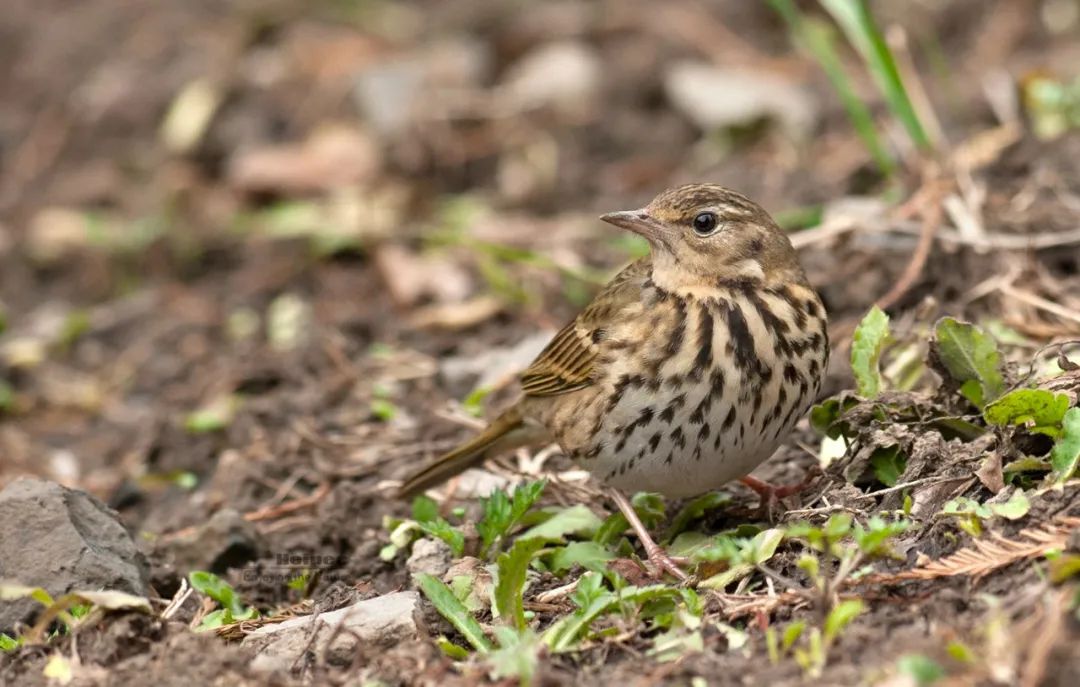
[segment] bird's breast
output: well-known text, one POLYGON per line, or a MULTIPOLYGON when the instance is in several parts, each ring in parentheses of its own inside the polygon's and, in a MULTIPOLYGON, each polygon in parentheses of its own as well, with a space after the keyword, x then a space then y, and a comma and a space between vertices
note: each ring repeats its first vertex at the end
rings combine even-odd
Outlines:
POLYGON ((566 410, 551 429, 565 449, 603 482, 630 491, 654 491, 673 496, 689 496, 714 489, 751 471, 771 454, 809 406, 817 392, 827 356, 823 311, 812 290, 733 291, 722 298, 685 298, 668 295, 635 317, 613 324, 598 363, 599 379, 590 391, 564 401, 566 410))

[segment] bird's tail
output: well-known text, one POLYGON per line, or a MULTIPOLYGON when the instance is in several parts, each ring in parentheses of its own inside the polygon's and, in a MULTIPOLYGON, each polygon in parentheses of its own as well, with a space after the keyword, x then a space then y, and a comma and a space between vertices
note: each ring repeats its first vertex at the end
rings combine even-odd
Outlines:
POLYGON ((516 404, 498 417, 482 432, 474 438, 440 457, 419 471, 407 478, 397 492, 399 498, 408 499, 451 478, 467 469, 480 463, 486 458, 497 453, 532 444, 538 440, 537 431, 527 425, 519 408, 516 404))

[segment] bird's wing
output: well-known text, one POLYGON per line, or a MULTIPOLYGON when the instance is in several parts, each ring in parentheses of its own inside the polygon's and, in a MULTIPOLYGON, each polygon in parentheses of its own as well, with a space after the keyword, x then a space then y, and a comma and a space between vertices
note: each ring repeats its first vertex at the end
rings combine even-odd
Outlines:
POLYGON ((599 353, 604 336, 604 330, 614 316, 625 307, 640 298, 641 290, 651 270, 651 261, 647 256, 622 269, 579 315, 559 332, 521 376, 522 389, 527 396, 553 396, 577 390, 592 384, 594 380, 594 363, 599 353))

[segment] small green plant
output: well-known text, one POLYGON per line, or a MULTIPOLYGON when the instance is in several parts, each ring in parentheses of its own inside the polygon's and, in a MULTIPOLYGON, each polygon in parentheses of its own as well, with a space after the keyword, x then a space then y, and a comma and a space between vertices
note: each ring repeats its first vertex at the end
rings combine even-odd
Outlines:
POLYGON ((189 574, 189 582, 194 589, 216 601, 222 607, 213 611, 205 616, 196 631, 205 631, 232 624, 240 621, 253 619, 259 617, 258 609, 244 605, 232 586, 215 574, 205 571, 194 571, 189 574))
POLYGON ((215 398, 205 405, 189 414, 184 421, 184 427, 190 434, 206 434, 220 431, 228 427, 232 422, 241 404, 241 397, 235 394, 226 394, 215 398))
POLYGON ((9 652, 18 649, 25 642, 24 637, 14 638, 4 633, 0 633, 0 651, 5 651, 9 652))
POLYGON ((16 637, 0 634, 0 649, 12 650, 27 643, 34 644, 50 639, 60 633, 70 633, 81 620, 99 616, 108 611, 118 611, 133 610, 147 613, 151 612, 150 602, 145 598, 117 591, 77 591, 69 592, 55 599, 44 588, 24 586, 14 583, 0 582, 0 602, 28 598, 44 606, 32 628, 16 637), (61 623, 60 629, 46 636, 46 630, 57 621, 61 623))
MULTIPOLYGON (((520 484, 511 495, 501 490, 494 491, 489 497, 481 499, 482 516, 475 528, 480 541, 471 540, 479 547, 474 552, 480 558, 489 559, 498 554, 502 543, 514 527, 519 524, 540 497, 545 486, 544 480, 520 484)), ((470 543, 461 527, 452 523, 440 515, 438 505, 428 497, 422 495, 414 498, 412 519, 386 518, 383 526, 390 531, 390 543, 381 549, 380 556, 383 560, 392 560, 400 551, 408 548, 416 538, 424 534, 441 540, 449 546, 454 556, 459 558, 465 554, 470 543)), ((550 521, 567 518, 567 513, 559 511, 546 522, 523 534, 522 537, 535 536, 557 539, 561 534, 549 535, 541 528, 551 529, 559 523, 550 521)), ((462 512, 454 516, 459 520, 462 512)))
POLYGON ((539 656, 542 646, 539 636, 531 629, 516 630, 509 627, 495 627, 494 632, 499 648, 488 654, 488 661, 492 668, 492 678, 497 679, 516 678, 520 687, 531 687, 533 680, 539 661, 539 656))
MULTIPOLYGON (((819 0, 862 59, 870 75, 880 90, 893 117, 900 123, 917 149, 923 152, 930 152, 935 146, 914 107, 892 51, 887 44, 865 0, 819 0)), ((856 130, 876 164, 885 176, 891 176, 896 170, 895 158, 882 141, 869 107, 861 101, 841 60, 831 26, 799 9, 793 0, 770 0, 770 4, 785 20, 797 45, 811 54, 821 67, 836 91, 856 130)))
POLYGON ((480 537, 480 550, 479 557, 484 558, 495 551, 512 528, 516 525, 539 498, 547 483, 542 480, 521 484, 515 489, 512 496, 501 490, 494 491, 489 497, 481 499, 483 515, 476 527, 480 537))
MULTIPOLYGON (((802 541, 809 550, 799 558, 797 565, 810 581, 811 588, 804 591, 809 598, 816 600, 822 610, 819 625, 810 625, 805 619, 792 623, 780 634, 771 628, 765 636, 770 658, 774 663, 789 652, 809 677, 819 677, 826 664, 830 648, 842 632, 864 609, 864 603, 858 599, 838 599, 837 594, 842 584, 856 573, 863 562, 869 558, 894 555, 890 541, 908 528, 907 520, 888 521, 876 516, 869 519, 865 526, 855 522, 848 513, 832 515, 821 527, 804 522, 789 526, 786 530, 786 537, 802 541)), ((758 565, 769 575, 782 579, 762 565, 758 565)))
POLYGON ((889 316, 875 305, 861 321, 854 334, 851 351, 851 367, 856 380, 858 394, 864 398, 871 399, 875 398, 883 388, 881 373, 879 368, 881 355, 889 338, 889 316))
POLYGON ((983 522, 995 516, 1013 520, 1024 517, 1030 511, 1030 502, 1023 490, 1017 488, 1008 500, 1002 503, 982 504, 970 497, 958 497, 947 502, 943 505, 941 515, 956 518, 958 526, 973 537, 980 537, 984 530, 983 522))
POLYGON ((388 422, 394 418, 399 412, 397 406, 391 399, 391 394, 389 389, 380 385, 376 385, 373 391, 373 397, 370 403, 370 409, 373 416, 382 422, 388 422))
POLYGON ((935 683, 946 675, 945 669, 936 661, 922 654, 907 654, 897 659, 897 668, 900 673, 910 677, 918 687, 926 687, 935 683))
POLYGON ((472 647, 482 653, 490 653, 494 647, 485 635, 480 625, 465 606, 455 595, 452 589, 437 578, 427 573, 420 573, 416 578, 419 588, 443 617, 455 627, 472 647))
POLYGON ((545 540, 538 538, 518 539, 508 551, 500 555, 497 562, 498 581, 495 590, 495 608, 499 616, 505 622, 520 631, 526 629, 526 620, 523 605, 523 595, 530 563, 545 544, 545 540))
POLYGON ((941 365, 960 386, 960 393, 979 409, 996 399, 1003 393, 1005 385, 1001 370, 1000 355, 994 338, 974 325, 946 317, 936 323, 932 351, 941 365))

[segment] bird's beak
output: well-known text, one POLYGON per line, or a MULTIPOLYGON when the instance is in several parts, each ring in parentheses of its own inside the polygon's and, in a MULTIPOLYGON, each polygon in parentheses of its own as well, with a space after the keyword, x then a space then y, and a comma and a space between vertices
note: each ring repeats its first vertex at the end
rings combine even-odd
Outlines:
POLYGON ((602 215, 599 219, 616 226, 637 233, 651 242, 662 242, 664 228, 662 224, 648 214, 645 209, 615 212, 602 215))

